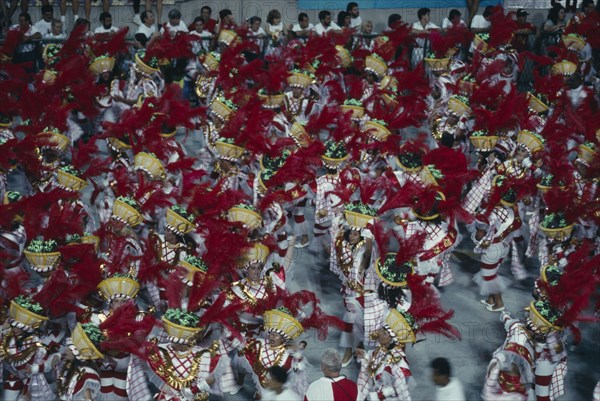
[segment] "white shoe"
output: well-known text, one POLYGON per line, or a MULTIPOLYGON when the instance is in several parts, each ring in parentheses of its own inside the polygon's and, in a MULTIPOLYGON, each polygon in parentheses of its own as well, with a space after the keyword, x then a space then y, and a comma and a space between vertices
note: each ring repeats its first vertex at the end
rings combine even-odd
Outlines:
POLYGON ((133 18, 133 23, 139 26, 141 26, 142 22, 139 14, 135 14, 133 18))

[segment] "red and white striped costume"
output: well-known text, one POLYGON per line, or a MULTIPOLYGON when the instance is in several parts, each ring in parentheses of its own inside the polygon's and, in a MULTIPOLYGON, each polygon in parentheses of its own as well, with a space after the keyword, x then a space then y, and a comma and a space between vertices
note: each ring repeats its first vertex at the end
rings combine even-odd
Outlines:
POLYGON ((511 401, 527 401, 530 385, 533 380, 533 368, 535 353, 530 341, 530 335, 525 325, 516 319, 510 319, 509 314, 501 314, 507 334, 504 344, 495 351, 489 365, 483 390, 482 397, 484 401, 500 400, 511 401))
POLYGON ((296 183, 293 183, 286 185, 286 192, 292 195, 293 199, 291 202, 291 210, 294 221, 293 234, 298 237, 308 234, 308 223, 305 218, 305 209, 309 199, 314 195, 309 190, 308 186, 300 185, 296 183))
POLYGON ((357 384, 359 393, 358 400, 364 400, 411 401, 408 382, 412 375, 402 345, 389 350, 384 347, 380 346, 368 352, 365 358, 360 360, 361 366, 357 384))
POLYGON ((228 358, 215 352, 217 346, 204 349, 194 347, 184 351, 177 351, 171 344, 162 344, 157 347, 158 351, 152 351, 149 363, 153 373, 152 381, 159 386, 160 392, 157 397, 158 400, 171 401, 200 400, 207 400, 210 393, 223 394, 217 383, 223 368, 228 362, 228 358), (212 387, 207 383, 207 379, 215 379, 212 387))
POLYGON ((14 401, 24 399, 39 400, 54 399, 55 395, 51 389, 44 376, 44 372, 49 372, 52 368, 48 353, 38 336, 25 334, 18 339, 13 332, 8 332, 2 339, 1 349, 0 351, 4 364, 5 369, 7 370, 3 387, 4 391, 4 400, 9 401, 14 401))
POLYGON ((344 205, 340 205, 340 198, 330 192, 334 191, 338 186, 340 181, 339 174, 335 174, 328 174, 321 176, 316 179, 315 215, 315 236, 318 236, 326 234, 330 226, 333 219, 341 213, 341 209, 344 205))
POLYGON ((293 92, 289 91, 284 93, 284 98, 282 110, 290 124, 296 121, 306 121, 311 113, 312 112, 313 104, 309 98, 303 96, 299 98, 295 98, 293 92))
POLYGON ((486 168, 479 179, 474 184, 467 194, 462 205, 465 211, 473 215, 479 208, 484 200, 488 198, 491 191, 492 180, 496 175, 496 165, 491 165, 486 168))
POLYGON ((61 376, 58 377, 59 381, 68 381, 62 385, 66 392, 59 397, 63 401, 77 401, 86 399, 87 393, 89 389, 90 400, 97 400, 100 389, 100 378, 97 371, 93 367, 86 364, 78 367, 71 372, 67 377, 61 376))
MULTIPOLYGON (((580 174, 576 172, 575 175, 575 181, 577 188, 577 193, 580 203, 584 204, 590 202, 592 202, 599 197, 598 190, 598 183, 594 180, 583 179, 580 174)), ((585 238, 593 239, 596 238, 597 224, 590 218, 587 219, 579 218, 579 227, 583 232, 585 238)))
POLYGON ((0 231, 0 248, 2 251, 3 264, 5 269, 10 269, 19 266, 23 259, 23 252, 26 240, 26 234, 23 225, 19 225, 14 230, 8 231, 0 231))
POLYGON ((98 401, 128 401, 127 386, 127 380, 128 368, 130 360, 130 355, 122 353, 112 356, 105 355, 104 359, 98 362, 98 372, 100 377, 101 389, 98 397, 98 401))
POLYGON ((363 340, 364 332, 364 272, 369 261, 365 261, 366 241, 362 240, 355 245, 350 244, 344 237, 344 230, 337 227, 340 231, 335 233, 335 238, 330 266, 331 270, 339 276, 342 282, 342 292, 346 311, 343 317, 345 324, 344 329, 340 337, 340 346, 346 348, 354 348, 363 340))
POLYGON ((240 368, 252 374, 256 389, 260 392, 266 385, 268 377, 268 369, 273 366, 280 366, 293 376, 288 378, 288 382, 291 383, 292 389, 298 393, 304 394, 307 388, 300 389, 296 386, 306 382, 304 369, 303 358, 301 354, 294 354, 284 345, 276 347, 271 347, 266 339, 258 338, 254 338, 247 341, 242 351, 243 355, 240 358, 240 368))
POLYGON ((533 340, 533 346, 535 350, 535 392, 537 401, 552 401, 561 396, 565 393, 564 380, 567 371, 566 350, 562 332, 551 331, 544 338, 543 342, 533 340))
MULTIPOLYGON (((236 299, 247 307, 238 313, 238 317, 233 323, 236 329, 247 338, 251 338, 257 336, 261 333, 263 320, 262 316, 249 312, 253 307, 268 297, 269 293, 276 294, 278 289, 285 289, 285 273, 282 267, 279 272, 271 271, 267 271, 264 277, 255 283, 247 278, 232 283, 227 295, 228 303, 236 299)), ((229 352, 237 348, 236 342, 233 337, 228 337, 225 329, 222 339, 225 349, 229 352)))
POLYGON ((518 205, 506 206, 499 204, 492 211, 489 217, 487 232, 480 242, 473 237, 473 241, 477 244, 474 251, 481 254, 481 270, 475 275, 474 279, 479 286, 481 295, 500 294, 508 285, 508 281, 497 274, 498 267, 509 253, 512 238, 521 226, 521 221, 518 210, 518 205), (485 243, 490 245, 486 247, 481 246, 485 243))
POLYGON ((379 251, 374 240, 371 255, 371 264, 365 273, 363 288, 364 288, 364 341, 368 346, 373 347, 376 345, 374 341, 370 339, 370 335, 381 327, 384 322, 386 317, 389 313, 389 309, 385 301, 379 298, 378 291, 381 280, 377 274, 374 265, 379 257, 379 251))
POLYGON ((427 276, 425 282, 431 284, 433 283, 435 277, 448 262, 450 253, 458 239, 458 231, 446 221, 439 222, 422 220, 416 220, 406 224, 405 231, 406 238, 409 238, 423 232, 426 234, 423 251, 419 256, 417 260, 416 273, 422 276, 427 276))

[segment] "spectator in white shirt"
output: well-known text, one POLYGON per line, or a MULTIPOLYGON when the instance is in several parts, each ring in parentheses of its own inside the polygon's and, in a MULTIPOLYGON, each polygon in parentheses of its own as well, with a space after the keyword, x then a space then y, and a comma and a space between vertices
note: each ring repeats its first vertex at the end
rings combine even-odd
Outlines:
POLYGON ((207 53, 209 52, 210 44, 210 40, 207 38, 211 38, 212 34, 205 29, 205 22, 203 16, 199 16, 194 19, 193 25, 195 30, 190 31, 190 35, 197 37, 199 39, 192 42, 192 51, 197 55, 207 53))
POLYGON ((101 12, 99 19, 102 25, 98 27, 94 30, 94 34, 106 34, 111 35, 118 31, 118 28, 112 25, 112 15, 108 12, 101 12))
POLYGON ((155 17, 153 12, 149 10, 145 10, 145 11, 141 13, 140 18, 141 24, 137 30, 134 37, 139 44, 137 47, 141 48, 145 48, 150 41, 154 38, 158 36, 155 21, 155 17))
POLYGON ((305 13, 300 13, 298 16, 298 23, 290 27, 290 29, 297 38, 307 38, 310 33, 314 31, 315 28, 313 24, 309 22, 309 16, 305 13))
POLYGON ((249 29, 248 34, 256 39, 251 39, 255 42, 259 49, 259 53, 262 53, 264 45, 264 39, 267 35, 266 31, 261 27, 262 21, 261 17, 256 16, 252 16, 248 21, 249 29))
POLYGON ((470 28, 473 33, 480 33, 489 32, 491 25, 490 18, 493 12, 493 6, 487 6, 484 10, 483 14, 474 16, 471 22, 470 28))
POLYGON ((35 45, 27 41, 40 39, 43 37, 31 23, 31 16, 27 13, 21 13, 19 16, 19 23, 14 25, 9 29, 19 31, 23 32, 23 43, 20 44, 16 50, 13 59, 13 63, 19 63, 32 62, 31 67, 27 69, 31 71, 35 68, 34 63, 36 58, 35 45))
POLYGON ((175 35, 178 32, 188 32, 188 29, 185 23, 181 19, 181 13, 178 9, 173 9, 168 13, 169 22, 164 24, 160 32, 163 33, 166 27, 171 35, 175 35))
POLYGON ((356 31, 360 30, 362 26, 362 20, 360 16, 359 5, 355 2, 349 2, 347 5, 346 11, 350 14, 351 18, 351 28, 356 31))
POLYGON ((461 20, 461 15, 460 11, 456 9, 452 9, 450 12, 448 17, 443 20, 442 24, 442 28, 443 30, 447 30, 453 27, 458 26, 466 27, 466 23, 462 18, 461 20))
MULTIPOLYGON (((420 20, 412 24, 412 33, 421 36, 423 36, 419 34, 428 33, 434 30, 439 30, 440 28, 436 25, 430 21, 430 14, 431 10, 428 8, 422 8, 418 10, 418 19, 420 20)), ((423 37, 416 37, 415 40, 417 46, 413 49, 412 58, 411 57, 412 66, 414 67, 422 61, 424 56, 424 49, 427 44, 427 38, 423 37)))
POLYGON ((321 369, 324 376, 310 384, 304 397, 304 401, 355 401, 358 397, 358 391, 356 383, 341 374, 342 364, 342 359, 336 349, 328 348, 323 352, 321 360, 321 369))
POLYGON ((330 12, 326 10, 319 11, 319 17, 320 23, 315 26, 315 32, 319 35, 323 35, 327 32, 334 30, 337 31, 342 30, 336 23, 332 22, 332 18, 330 12))
POLYGON ((413 23, 412 28, 413 32, 417 33, 428 32, 435 30, 439 30, 441 28, 430 21, 430 14, 431 10, 428 8, 422 8, 418 10, 418 17, 419 21, 413 23))
POLYGON ((466 401, 466 400, 462 384, 457 378, 451 376, 451 367, 448 360, 444 358, 436 358, 431 362, 432 374, 432 379, 436 386, 436 391, 434 401, 466 401))
POLYGON ((61 20, 57 19, 53 19, 51 25, 51 31, 43 36, 44 39, 64 39, 66 38, 66 34, 63 30, 63 24, 61 20))
POLYGON ((41 39, 42 37, 41 33, 31 24, 31 16, 27 13, 21 13, 18 20, 18 24, 13 25, 10 29, 13 30, 17 30, 23 32, 24 36, 22 41, 27 41, 32 40, 41 39))
POLYGON ((50 5, 44 5, 41 9, 42 15, 42 19, 35 24, 34 26, 43 36, 51 32, 51 26, 53 19, 53 7, 50 5))
POLYGON ((268 380, 266 384, 266 389, 263 391, 261 399, 263 401, 301 401, 303 398, 285 385, 288 380, 288 374, 285 368, 275 365, 268 368, 268 380))

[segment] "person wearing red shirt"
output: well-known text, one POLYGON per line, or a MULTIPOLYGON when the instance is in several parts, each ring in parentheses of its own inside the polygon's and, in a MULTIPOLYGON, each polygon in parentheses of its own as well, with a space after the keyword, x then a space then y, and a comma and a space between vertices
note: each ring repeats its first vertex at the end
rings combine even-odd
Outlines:
POLYGON ((528 50, 529 35, 536 33, 536 27, 532 24, 526 21, 529 14, 523 9, 518 9, 516 13, 516 22, 517 28, 515 29, 513 38, 510 44, 519 52, 528 50))
POLYGON ((217 22, 216 20, 211 18, 212 9, 208 6, 203 6, 201 9, 201 15, 204 19, 205 23, 204 29, 212 33, 215 33, 215 30, 217 22))

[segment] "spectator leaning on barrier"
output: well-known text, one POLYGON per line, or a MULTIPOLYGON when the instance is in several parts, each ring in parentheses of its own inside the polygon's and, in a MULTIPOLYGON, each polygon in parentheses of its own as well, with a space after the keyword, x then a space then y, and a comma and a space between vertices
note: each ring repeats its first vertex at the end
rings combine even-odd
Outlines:
POLYGON ((565 9, 561 4, 556 4, 548 11, 547 19, 543 25, 542 31, 543 45, 543 52, 549 46, 554 46, 559 44, 566 24, 565 21, 565 9))
POLYGON ((309 22, 309 16, 305 13, 300 13, 298 16, 298 23, 290 26, 290 30, 296 38, 306 38, 315 28, 313 24, 309 22))
POLYGON ((325 10, 319 11, 319 18, 320 22, 315 27, 315 32, 320 35, 322 35, 332 30, 338 30, 336 31, 342 30, 336 23, 332 21, 331 12, 325 10))
POLYGON ((570 21, 569 24, 578 24, 580 23, 588 16, 593 12, 595 7, 594 2, 594 0, 583 0, 581 4, 581 8, 580 11, 576 12, 575 14, 570 21))
POLYGON ((53 19, 53 7, 50 5, 45 5, 41 7, 42 19, 35 24, 34 26, 43 36, 51 31, 51 27, 53 19))
POLYGON ((516 13, 516 20, 517 26, 514 32, 513 38, 511 42, 512 47, 519 52, 528 50, 529 36, 536 33, 536 27, 532 24, 527 21, 528 12, 523 9, 518 9, 516 13))
POLYGON ((413 23, 412 28, 413 32, 416 33, 430 32, 431 31, 440 29, 440 27, 430 21, 430 13, 431 11, 428 7, 419 9, 417 14, 419 21, 413 23))
POLYGON ((548 11, 547 19, 543 26, 544 32, 549 33, 554 33, 564 29, 565 25, 565 9, 561 4, 556 4, 548 11))
POLYGON ((350 14, 344 11, 340 11, 338 14, 337 19, 337 23, 340 28, 345 29, 350 29, 351 27, 351 19, 350 14))
POLYGON ((141 24, 135 34, 135 38, 137 42, 139 42, 141 48, 145 48, 152 38, 158 36, 155 22, 155 18, 154 14, 151 10, 147 10, 141 13, 141 24))
POLYGON ((182 16, 180 11, 176 9, 172 9, 168 14, 169 22, 164 24, 161 28, 160 33, 163 34, 166 28, 172 36, 179 32, 188 32, 188 29, 185 23, 181 20, 181 16, 182 16))
POLYGON ((353 48, 359 48, 371 51, 372 53, 374 46, 375 42, 374 38, 370 36, 376 34, 373 30, 373 25, 372 21, 364 21, 361 28, 360 35, 354 36, 353 48))
POLYGON ((491 25, 490 18, 493 12, 493 6, 487 6, 484 10, 483 15, 475 15, 472 20, 470 26, 472 33, 480 33, 489 32, 491 25))
POLYGON ((446 30, 453 27, 457 26, 461 26, 466 27, 466 23, 465 22, 461 17, 462 16, 459 10, 453 8, 450 12, 448 17, 443 19, 442 25, 442 29, 446 30))
MULTIPOLYGON (((419 21, 412 24, 412 33, 419 35, 424 33, 428 33, 435 30, 440 30, 440 27, 436 25, 430 21, 430 14, 431 10, 428 8, 420 8, 417 14, 419 21)), ((411 60, 413 67, 422 61, 424 56, 424 50, 427 45, 427 39, 423 37, 417 37, 415 40, 416 44, 412 54, 412 60, 411 60)))
POLYGON ((13 62, 17 63, 34 62, 36 58, 35 44, 27 41, 43 38, 39 31, 31 24, 31 16, 27 13, 21 13, 19 16, 19 22, 11 27, 11 30, 16 30, 20 31, 24 34, 23 38, 23 42, 17 49, 13 58, 13 62))
POLYGON ((384 30, 384 32, 390 31, 394 29, 397 24, 401 24, 402 22, 402 18, 400 14, 395 13, 388 16, 388 25, 384 30))
POLYGON ((266 28, 265 30, 268 35, 272 37, 273 41, 269 43, 269 47, 272 45, 276 46, 281 43, 287 34, 287 30, 282 21, 281 13, 278 10, 274 9, 268 12, 267 19, 266 28))
POLYGON ((219 13, 219 30, 224 29, 234 29, 235 27, 235 20, 231 10, 227 9, 222 9, 219 13))
POLYGON ((360 16, 359 5, 355 2, 349 2, 346 8, 346 12, 350 14, 351 18, 351 28, 355 30, 356 31, 360 30, 362 26, 362 20, 360 16))
POLYGON ((45 39, 64 39, 66 38, 66 34, 63 30, 63 24, 61 20, 57 19, 53 19, 51 25, 51 29, 49 33, 43 35, 44 40, 45 39))
POLYGON ((264 39, 267 35, 266 31, 261 27, 262 21, 261 17, 256 16, 252 16, 248 21, 249 30, 248 34, 256 38, 254 41, 258 47, 260 52, 262 52, 264 43, 264 39))
POLYGON ((118 31, 118 28, 112 25, 112 15, 107 12, 102 12, 100 15, 99 20, 102 24, 94 30, 94 34, 112 34, 118 31))
POLYGON ((203 18, 204 22, 204 29, 209 32, 213 34, 215 33, 216 25, 217 27, 217 22, 215 19, 211 18, 212 10, 209 6, 203 6, 200 11, 201 13, 201 17, 203 18))
POLYGON ((213 36, 205 27, 205 22, 203 16, 199 16, 194 19, 193 24, 194 29, 190 31, 190 35, 199 37, 199 40, 192 42, 192 51, 197 55, 209 52, 210 46, 210 42, 209 38, 213 36))

